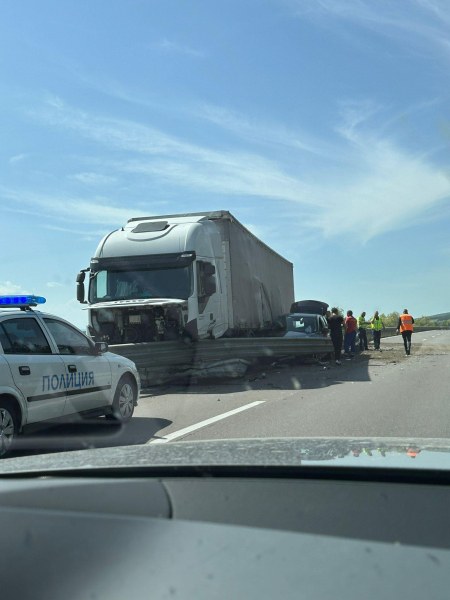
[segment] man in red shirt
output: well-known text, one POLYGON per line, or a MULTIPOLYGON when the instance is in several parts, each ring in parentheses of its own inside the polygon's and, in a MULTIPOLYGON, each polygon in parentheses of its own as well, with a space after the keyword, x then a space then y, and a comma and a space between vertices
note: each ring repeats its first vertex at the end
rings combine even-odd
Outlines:
POLYGON ((352 310, 348 310, 347 313, 344 324, 345 333, 344 336, 344 352, 352 358, 355 354, 356 350, 355 345, 357 325, 357 321, 353 314, 352 310))

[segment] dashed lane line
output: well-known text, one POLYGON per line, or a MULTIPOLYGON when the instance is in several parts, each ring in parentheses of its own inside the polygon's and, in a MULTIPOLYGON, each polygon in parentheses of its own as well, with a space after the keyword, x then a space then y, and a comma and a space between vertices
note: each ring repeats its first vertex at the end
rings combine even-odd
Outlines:
POLYGON ((260 401, 256 401, 240 407, 199 422, 179 430, 166 435, 166 436, 149 441, 147 444, 166 443, 214 423, 259 405, 265 403, 265 399, 260 401))

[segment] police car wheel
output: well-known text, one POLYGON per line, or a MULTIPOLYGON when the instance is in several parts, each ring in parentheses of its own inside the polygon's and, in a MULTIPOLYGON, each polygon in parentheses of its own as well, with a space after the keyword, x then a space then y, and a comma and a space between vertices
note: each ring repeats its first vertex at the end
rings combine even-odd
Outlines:
POLYGON ((19 428, 19 421, 17 413, 12 403, 5 399, 0 399, 0 457, 6 456, 10 450, 15 437, 17 436, 19 428))
POLYGON ((111 414, 107 415, 107 418, 124 423, 128 422, 133 416, 137 393, 136 385, 131 376, 125 375, 120 380, 117 387, 113 402, 111 414))

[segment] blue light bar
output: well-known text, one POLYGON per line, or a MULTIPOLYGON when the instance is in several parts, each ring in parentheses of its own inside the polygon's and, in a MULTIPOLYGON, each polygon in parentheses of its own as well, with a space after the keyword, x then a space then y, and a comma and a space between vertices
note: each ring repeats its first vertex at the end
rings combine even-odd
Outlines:
POLYGON ((45 297, 30 295, 8 295, 4 296, 0 296, 0 307, 19 308, 25 307, 34 306, 45 303, 46 301, 45 297))

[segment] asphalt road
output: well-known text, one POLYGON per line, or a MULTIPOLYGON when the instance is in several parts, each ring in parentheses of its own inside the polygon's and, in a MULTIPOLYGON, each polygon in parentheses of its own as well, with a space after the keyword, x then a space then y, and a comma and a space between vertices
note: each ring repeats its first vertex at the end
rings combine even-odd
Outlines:
POLYGON ((333 362, 326 365, 316 363, 280 362, 254 370, 239 380, 217 380, 205 383, 191 381, 185 385, 157 387, 143 393, 132 421, 124 427, 112 427, 103 419, 71 425, 62 425, 45 429, 21 440, 24 454, 54 450, 123 445, 165 443, 175 440, 223 439, 228 438, 342 436, 357 437, 417 437, 450 438, 450 331, 432 331, 413 335, 412 356, 405 357, 401 336, 382 339, 382 353, 370 349, 337 367, 333 362))
POLYGON ((402 337, 383 338, 381 354, 370 349, 351 361, 344 361, 340 367, 331 363, 327 366, 313 364, 275 366, 253 381, 196 386, 184 389, 168 389, 142 398, 138 413, 142 415, 163 415, 172 423, 159 431, 149 443, 161 443, 168 439, 188 440, 258 437, 339 436, 450 437, 450 331, 433 331, 413 338, 412 356, 404 357, 402 337), (203 421, 219 416, 224 418, 201 426, 203 421), (233 413, 236 408, 245 408, 241 412, 233 413))

